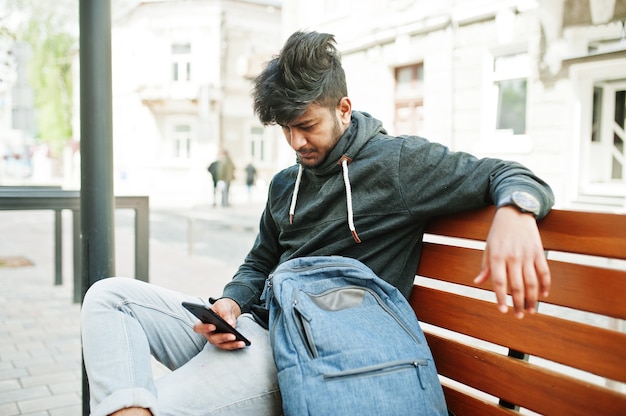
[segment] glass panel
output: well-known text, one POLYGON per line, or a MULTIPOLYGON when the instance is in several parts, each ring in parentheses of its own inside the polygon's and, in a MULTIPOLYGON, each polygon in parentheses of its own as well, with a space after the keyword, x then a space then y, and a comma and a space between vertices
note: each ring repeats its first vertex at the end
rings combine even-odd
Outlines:
POLYGON ((612 170, 612 179, 614 179, 619 180, 623 178, 623 167, 619 160, 617 158, 613 157, 612 170))
POLYGON ((514 134, 524 134, 526 126, 526 79, 517 79, 498 82, 498 100, 497 129, 512 129, 514 134))
POLYGON ((626 118, 626 90, 616 91, 615 96, 615 105, 614 118, 615 124, 613 136, 613 141, 614 153, 612 169, 612 179, 617 179, 619 180, 624 179, 623 172, 623 168, 624 160, 626 160, 626 154, 624 150, 624 135, 626 135, 624 129, 626 118))
POLYGON ((174 62, 173 64, 173 68, 172 79, 175 81, 177 81, 179 76, 178 73, 178 63, 174 62))
POLYGON ((396 72, 396 91, 403 91, 410 90, 412 86, 413 76, 413 67, 406 67, 402 68, 398 68, 396 72))
POLYGON ((615 115, 614 120, 623 130, 625 126, 626 110, 626 90, 621 91, 616 91, 615 96, 615 115))
POLYGON ((592 122, 591 142, 600 142, 601 138, 601 119, 602 109, 603 89, 599 87, 594 87, 593 96, 592 122))

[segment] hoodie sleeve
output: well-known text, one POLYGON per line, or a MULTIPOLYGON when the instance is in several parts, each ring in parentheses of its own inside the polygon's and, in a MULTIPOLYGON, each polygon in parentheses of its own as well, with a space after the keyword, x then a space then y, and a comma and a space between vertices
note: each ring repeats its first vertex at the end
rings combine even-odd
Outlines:
POLYGON ((253 246, 231 281, 225 286, 222 296, 232 299, 240 306, 242 313, 249 312, 253 304, 258 304, 264 287, 265 281, 268 276, 276 267, 279 261, 281 252, 278 242, 278 230, 270 213, 270 198, 268 198, 268 202, 262 215, 259 226, 259 232, 253 246))
POLYGON ((526 191, 536 197, 541 206, 538 218, 544 217, 549 211, 554 203, 553 193, 549 185, 524 166, 516 162, 487 158, 479 159, 468 153, 451 151, 445 146, 415 137, 406 137, 398 161, 398 181, 409 210, 416 214, 428 217, 468 210, 495 203, 516 191, 526 191))

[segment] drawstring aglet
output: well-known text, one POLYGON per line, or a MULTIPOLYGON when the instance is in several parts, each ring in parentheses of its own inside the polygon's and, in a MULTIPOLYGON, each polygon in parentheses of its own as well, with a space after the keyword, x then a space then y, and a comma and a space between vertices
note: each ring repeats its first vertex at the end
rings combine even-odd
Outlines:
POLYGON ((289 215, 289 220, 291 226, 293 223, 294 215, 292 214, 289 215))
POLYGON ((356 243, 361 243, 361 241, 356 231, 357 230, 351 230, 351 233, 356 243))

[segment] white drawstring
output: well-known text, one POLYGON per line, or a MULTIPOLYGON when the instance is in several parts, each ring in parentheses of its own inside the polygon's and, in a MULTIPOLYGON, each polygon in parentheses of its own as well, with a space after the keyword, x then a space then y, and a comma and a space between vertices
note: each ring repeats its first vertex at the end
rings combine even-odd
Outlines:
POLYGON ((347 208, 348 222, 349 228, 354 239, 358 243, 362 242, 361 241, 356 231, 353 219, 352 196, 351 190, 351 186, 348 173, 348 165, 350 158, 344 155, 339 161, 342 167, 343 172, 343 176, 345 187, 346 192, 347 208))
MULTIPOLYGON (((348 172, 348 165, 351 160, 348 156, 344 155, 338 162, 342 169, 346 195, 347 205, 348 225, 355 242, 362 243, 356 231, 353 218, 352 198, 351 187, 348 172)), ((295 184, 289 211, 289 218, 290 224, 293 224, 295 214, 295 210, 303 169, 302 165, 299 165, 299 168, 295 184)))
POLYGON ((295 215, 295 210, 298 192, 300 186, 303 169, 302 165, 300 163, 293 194, 289 212, 289 216, 290 224, 293 224, 293 220, 295 215))

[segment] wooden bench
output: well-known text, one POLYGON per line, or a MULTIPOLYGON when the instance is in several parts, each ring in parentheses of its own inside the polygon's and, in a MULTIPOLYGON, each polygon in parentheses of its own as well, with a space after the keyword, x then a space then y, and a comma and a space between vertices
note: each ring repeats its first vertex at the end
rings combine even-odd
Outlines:
POLYGON ((565 415, 626 415, 626 337, 624 321, 626 312, 626 215, 554 210, 538 224, 553 277, 550 297, 542 300, 537 313, 517 320, 512 312, 501 314, 495 306, 495 296, 489 287, 478 288, 472 282, 480 267, 483 247, 494 213, 494 207, 436 219, 429 225, 413 291, 410 301, 426 333, 443 385, 449 409, 456 415, 518 415, 522 407, 522 414, 565 415))

